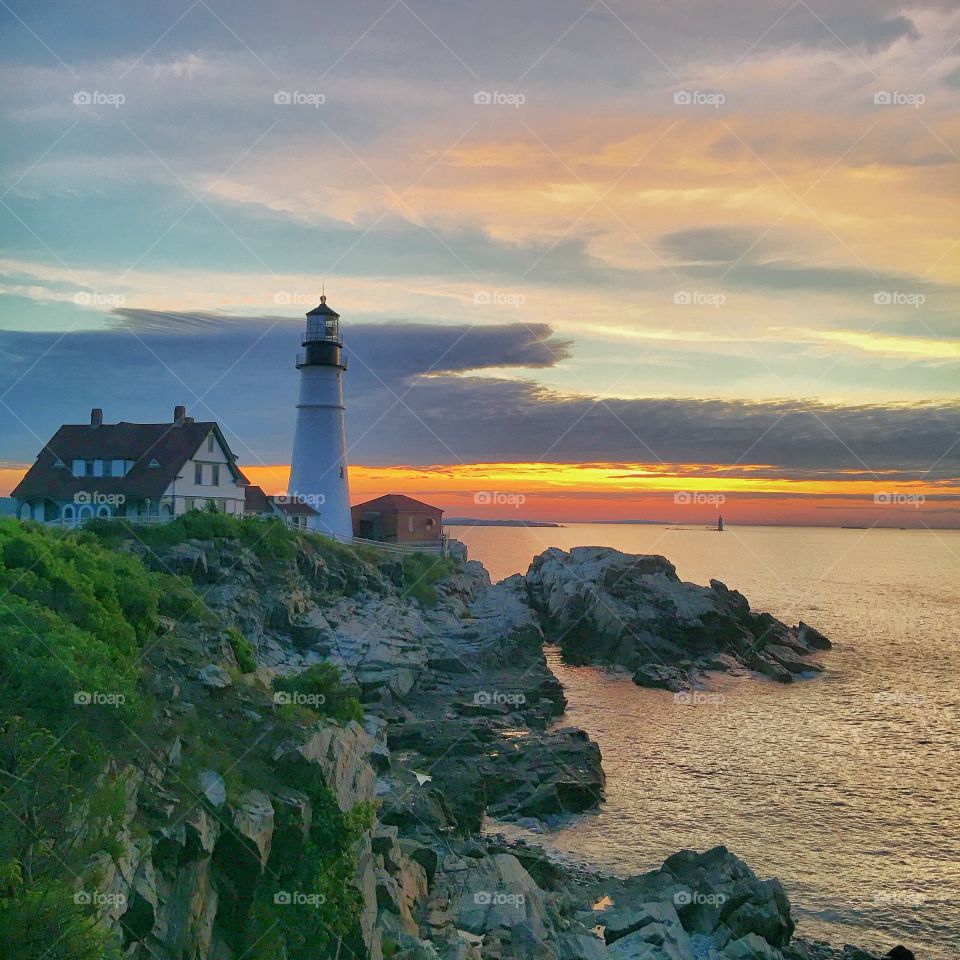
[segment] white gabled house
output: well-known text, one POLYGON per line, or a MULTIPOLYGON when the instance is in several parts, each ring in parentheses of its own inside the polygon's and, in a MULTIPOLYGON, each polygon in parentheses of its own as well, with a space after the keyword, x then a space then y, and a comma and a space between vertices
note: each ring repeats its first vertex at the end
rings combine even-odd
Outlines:
POLYGON ((216 421, 199 422, 187 416, 185 406, 176 406, 172 422, 143 424, 125 422, 104 424, 101 409, 93 408, 89 424, 61 426, 12 493, 17 503, 18 518, 72 524, 96 517, 120 517, 141 520, 165 520, 193 509, 210 508, 239 517, 244 515, 247 482, 216 421))

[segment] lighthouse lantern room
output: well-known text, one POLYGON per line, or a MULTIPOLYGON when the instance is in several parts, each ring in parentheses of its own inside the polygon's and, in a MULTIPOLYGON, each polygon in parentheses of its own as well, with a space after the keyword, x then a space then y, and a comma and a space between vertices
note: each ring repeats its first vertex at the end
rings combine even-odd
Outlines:
POLYGON ((291 497, 299 497, 316 509, 318 515, 311 518, 311 526, 319 531, 349 537, 352 533, 347 472, 342 376, 346 369, 339 326, 340 316, 328 306, 324 294, 319 305, 306 315, 306 328, 296 365, 300 372, 300 384, 295 433, 288 492, 291 497))

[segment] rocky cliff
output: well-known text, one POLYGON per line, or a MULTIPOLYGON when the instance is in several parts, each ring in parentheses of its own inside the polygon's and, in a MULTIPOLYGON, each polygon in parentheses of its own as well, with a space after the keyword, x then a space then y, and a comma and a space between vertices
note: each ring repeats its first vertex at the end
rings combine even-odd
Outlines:
POLYGON ((392 957, 401 960, 701 960, 818 960, 829 953, 793 944, 790 906, 777 880, 762 880, 726 849, 677 853, 655 872, 621 880, 561 866, 536 847, 491 833, 485 817, 554 821, 602 802, 604 781, 599 748, 581 731, 560 725, 564 694, 543 660, 543 637, 576 636, 574 650, 597 644, 589 658, 616 660, 631 651, 633 630, 650 637, 667 663, 682 650, 684 680, 712 656, 743 648, 738 661, 748 663, 749 647, 768 631, 761 655, 772 658, 771 645, 803 655, 810 639, 749 611, 743 598, 718 584, 704 589, 680 583, 667 561, 591 551, 547 551, 527 574, 494 585, 477 563, 458 563, 421 573, 432 581, 428 602, 412 599, 418 588, 402 565, 302 537, 289 557, 265 560, 236 540, 221 538, 159 547, 128 540, 122 546, 152 568, 188 576, 202 600, 204 616, 169 620, 144 658, 154 714, 141 756, 124 768, 125 802, 114 851, 103 851, 79 886, 95 882, 100 921, 129 960, 392 957), (363 722, 311 713, 309 695, 285 682, 331 663, 362 697, 363 722), (324 929, 316 912, 336 899, 355 907, 351 929, 324 929))

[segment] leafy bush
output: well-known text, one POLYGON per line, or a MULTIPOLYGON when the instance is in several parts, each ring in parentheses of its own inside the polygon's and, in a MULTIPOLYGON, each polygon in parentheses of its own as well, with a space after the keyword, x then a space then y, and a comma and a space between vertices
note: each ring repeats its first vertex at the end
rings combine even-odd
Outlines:
POLYGON ((362 721, 362 709, 359 699, 359 690, 355 685, 343 683, 336 665, 327 662, 312 665, 302 673, 274 678, 274 687, 276 691, 289 694, 288 702, 296 706, 305 706, 319 714, 328 716, 342 723, 352 720, 362 721))

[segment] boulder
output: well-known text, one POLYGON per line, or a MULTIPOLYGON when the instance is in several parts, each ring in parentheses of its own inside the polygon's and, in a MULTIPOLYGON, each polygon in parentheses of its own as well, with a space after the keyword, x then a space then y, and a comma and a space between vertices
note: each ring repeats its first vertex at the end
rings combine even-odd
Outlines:
POLYGON ((217 664, 210 663, 197 671, 197 677, 204 686, 213 689, 222 689, 231 686, 233 681, 225 669, 217 664))
POLYGON ((204 770, 198 776, 198 780, 201 791, 209 803, 215 806, 222 806, 226 801, 226 786, 222 777, 218 772, 211 770, 204 770))
POLYGON ((800 642, 813 649, 824 650, 830 650, 832 646, 832 642, 819 631, 800 620, 797 629, 797 636, 800 642))
POLYGON ((608 910, 602 913, 599 919, 604 928, 604 940, 610 944, 651 924, 655 923, 672 930, 682 930, 683 926, 673 904, 666 902, 649 902, 636 906, 627 906, 608 910))
POLYGON ((724 949, 722 955, 725 960, 783 960, 783 954, 777 949, 771 946, 766 940, 754 933, 750 933, 730 943, 724 949))
POLYGON ((560 645, 565 658, 572 663, 608 663, 630 669, 637 684, 677 691, 693 686, 706 670, 735 669, 742 664, 782 682, 820 667, 802 658, 813 649, 826 649, 827 639, 804 623, 794 630, 766 613, 753 613, 745 596, 714 579, 708 587, 681 581, 673 564, 662 556, 625 554, 608 547, 576 547, 568 552, 552 547, 534 559, 525 577, 531 601, 539 612, 547 637, 560 645))
POLYGON ((273 804, 267 795, 257 790, 251 790, 244 794, 240 802, 233 812, 233 825, 238 834, 248 840, 256 850, 259 856, 261 870, 265 870, 269 857, 273 838, 275 814, 273 804))

